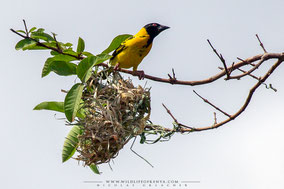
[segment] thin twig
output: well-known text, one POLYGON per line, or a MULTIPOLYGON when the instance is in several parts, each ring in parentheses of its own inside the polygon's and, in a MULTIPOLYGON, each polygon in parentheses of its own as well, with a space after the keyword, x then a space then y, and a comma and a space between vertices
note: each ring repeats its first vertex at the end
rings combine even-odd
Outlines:
POLYGON ((210 105, 214 108, 228 117, 231 117, 231 115, 222 110, 216 106, 206 99, 204 98, 200 95, 194 90, 192 91, 206 103, 210 105))
POLYGON ((178 123, 177 119, 173 116, 171 112, 165 105, 165 104, 162 103, 163 107, 166 109, 167 113, 171 116, 174 121, 174 122, 178 124, 178 123))
MULTIPOLYGON (((248 76, 252 77, 254 79, 259 80, 259 77, 256 76, 252 74, 248 74, 248 76)), ((243 73, 247 73, 248 72, 240 68, 237 68, 237 70, 243 73)), ((217 67, 221 70, 225 69, 222 67, 221 67, 217 67)))
MULTIPOLYGON (((259 77, 256 76, 252 74, 249 74, 247 75, 257 80, 259 80, 259 77)), ((236 69, 240 71, 243 73, 247 73, 248 72, 240 68, 236 69)), ((263 84, 264 84, 264 83, 263 82, 263 84)))
POLYGON ((264 53, 268 53, 267 52, 265 48, 258 35, 257 33, 256 36, 259 42, 262 49, 263 49, 264 53))
POLYGON ((217 117, 216 112, 213 113, 214 117, 214 125, 218 124, 217 123, 217 117))
POLYGON ((67 93, 69 92, 63 89, 61 89, 61 92, 66 93, 67 93))
POLYGON ((230 78, 230 74, 227 67, 225 60, 220 52, 220 55, 215 48, 214 48, 209 39, 207 39, 207 41, 215 54, 216 54, 223 64, 224 67, 226 72, 227 78, 228 80, 230 78))
POLYGON ((233 71, 233 69, 232 69, 234 66, 235 62, 233 62, 231 66, 231 69, 229 70, 229 74, 230 76, 233 71))
POLYGON ((62 53, 62 49, 61 49, 59 44, 56 38, 56 34, 55 33, 51 33, 53 34, 54 41, 55 40, 58 51, 60 51, 60 53, 62 53))
POLYGON ((251 62, 246 62, 247 61, 242 59, 238 57, 236 58, 239 60, 247 63, 248 65, 255 66, 255 64, 251 62))
POLYGON ((173 77, 176 81, 176 77, 175 73, 174 68, 172 68, 173 77))
POLYGON ((263 62, 267 60, 267 56, 266 55, 268 54, 263 54, 263 55, 257 64, 252 68, 248 71, 242 74, 234 76, 231 76, 230 79, 239 79, 245 76, 250 74, 254 71, 259 68, 259 67, 263 62))
POLYGON ((172 75, 173 75, 172 77, 169 73, 168 76, 171 84, 174 84, 176 81, 177 80, 176 77, 173 67, 172 70, 172 75))
POLYGON ((25 20, 23 18, 23 21, 26 33, 26 36, 29 37, 29 33, 27 27, 25 20))
POLYGON ((175 118, 171 112, 165 105, 165 104, 162 103, 163 107, 165 108, 167 112, 172 118, 177 125, 181 127, 185 127, 189 129, 194 130, 194 128, 192 127, 187 126, 178 122, 176 118, 175 118))

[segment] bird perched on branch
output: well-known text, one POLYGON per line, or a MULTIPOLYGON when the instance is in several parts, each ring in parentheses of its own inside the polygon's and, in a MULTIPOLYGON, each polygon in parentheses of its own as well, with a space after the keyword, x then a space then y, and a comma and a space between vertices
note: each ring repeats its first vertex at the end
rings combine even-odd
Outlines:
POLYGON ((116 67, 113 69, 117 70, 119 68, 129 68, 133 67, 133 71, 134 71, 137 76, 138 74, 139 79, 143 79, 144 77, 144 72, 143 70, 139 71, 137 69, 138 66, 146 55, 148 54, 151 49, 153 40, 158 34, 165 30, 169 28, 168 26, 164 26, 157 23, 152 23, 145 25, 137 34, 129 38, 122 42, 118 48, 113 52, 112 57, 110 60, 111 65, 116 67))

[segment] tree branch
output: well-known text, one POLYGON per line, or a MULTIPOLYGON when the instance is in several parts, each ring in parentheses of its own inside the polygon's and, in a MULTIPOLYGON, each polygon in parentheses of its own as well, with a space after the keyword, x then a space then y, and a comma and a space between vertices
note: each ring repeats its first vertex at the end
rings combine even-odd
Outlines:
MULTIPOLYGON (((241 61, 229 67, 227 67, 227 71, 224 70, 211 77, 201 80, 193 81, 177 80, 175 74, 173 78, 162 78, 145 74, 144 78, 158 82, 167 83, 174 85, 189 85, 191 86, 208 84, 213 82, 219 79, 225 75, 228 75, 228 70, 232 71, 237 69, 243 66, 252 64, 252 63, 261 59, 264 55, 265 54, 260 54, 255 56, 254 56, 241 61)), ((70 56, 80 60, 84 59, 84 57, 82 56, 77 56, 62 52, 59 48, 50 47, 42 43, 35 39, 25 36, 18 32, 13 29, 10 29, 10 30, 23 38, 27 39, 27 38, 36 42, 37 42, 37 45, 41 46, 46 48, 57 52, 61 54, 70 56)), ((283 55, 280 53, 265 53, 266 60, 279 58, 283 55)), ((120 68, 117 70, 123 73, 129 74, 133 76, 138 76, 133 71, 125 69, 120 68)), ((103 63, 96 65, 99 66, 108 67, 107 63, 103 63)))
POLYGON ((207 39, 207 41, 212 49, 213 49, 213 51, 218 57, 221 61, 222 62, 225 69, 226 75, 227 75, 227 79, 231 78, 230 77, 230 72, 228 70, 225 60, 220 52, 220 55, 215 48, 214 48, 209 39, 207 39))
MULTIPOLYGON (((186 128, 181 129, 180 132, 184 132, 203 131, 208 130, 215 129, 233 120, 238 117, 241 113, 243 113, 248 106, 251 100, 253 95, 260 85, 266 81, 280 64, 284 61, 284 53, 281 53, 281 55, 274 65, 273 64, 263 77, 261 77, 255 85, 251 88, 245 101, 241 108, 234 114, 229 116, 229 118, 222 121, 218 123, 215 123, 211 126, 210 126, 201 127, 197 128, 195 126, 193 130, 192 127, 190 129, 186 128)), ((166 129, 164 130, 169 132, 174 130, 166 128, 165 128, 166 129)))
MULTIPOLYGON (((167 112, 172 118, 176 124, 180 127, 184 127, 191 130, 191 131, 195 129, 195 128, 187 126, 178 122, 177 120, 173 115, 169 109, 162 103, 163 107, 165 108, 167 112)), ((180 131, 180 128, 179 129, 180 131)))
POLYGON ((263 62, 267 60, 267 59, 266 55, 268 54, 263 54, 263 55, 257 64, 253 66, 253 68, 246 72, 245 72, 242 74, 234 76, 231 76, 230 79, 239 79, 245 76, 250 74, 254 71, 259 68, 259 67, 263 62))
POLYGON ((59 48, 58 47, 56 48, 48 46, 43 43, 40 42, 36 39, 32 38, 27 35, 28 36, 25 36, 18 32, 13 29, 9 29, 14 33, 15 33, 23 38, 28 39, 29 39, 36 42, 38 46, 44 47, 44 48, 52 50, 64 55, 67 55, 75 58, 79 60, 80 60, 84 59, 85 58, 81 56, 77 56, 62 52, 63 51, 59 48))
POLYGON ((262 49, 263 49, 264 53, 268 53, 267 52, 265 48, 258 35, 257 33, 256 36, 259 42, 262 49))
POLYGON ((223 114, 230 118, 231 116, 231 115, 225 112, 216 106, 206 99, 204 98, 200 95, 194 90, 193 91, 194 93, 203 100, 203 101, 211 106, 223 114))
MULTIPOLYGON (((168 78, 162 78, 149 75, 145 74, 144 78, 159 82, 172 84, 173 85, 189 85, 191 86, 208 84, 213 82, 217 80, 226 75, 226 80, 235 79, 239 79, 246 76, 250 76, 257 80, 257 83, 250 89, 248 94, 245 100, 243 105, 235 113, 231 115, 225 112, 206 99, 201 96, 195 91, 193 91, 196 95, 200 97, 203 101, 211 106, 220 112, 228 117, 228 118, 218 123, 217 120, 216 114, 214 111, 214 123, 212 126, 208 126, 196 128, 187 126, 181 123, 176 119, 168 108, 163 104, 163 106, 174 121, 178 128, 171 129, 167 128, 163 128, 164 131, 169 132, 185 132, 202 131, 217 128, 233 120, 239 116, 248 106, 251 100, 253 95, 262 83, 267 86, 264 82, 269 78, 274 71, 284 60, 284 53, 267 53, 265 48, 258 35, 256 33, 256 36, 264 53, 248 58, 244 60, 239 58, 236 58, 241 61, 233 64, 227 68, 226 62, 221 53, 219 53, 213 46, 209 40, 207 40, 210 46, 221 61, 224 67, 219 73, 203 80, 191 81, 177 80, 176 75, 173 68, 172 71, 172 75, 168 74, 168 78), (259 78, 251 74, 253 72, 260 67, 263 63, 270 59, 278 59, 263 76, 259 78), (249 71, 245 71, 240 68, 247 65, 253 66, 249 71), (230 75, 234 70, 238 70, 244 73, 232 76, 230 75)), ((57 44, 56 48, 48 46, 36 39, 30 37, 28 31, 27 26, 25 20, 23 20, 26 32, 26 36, 12 29, 10 30, 25 39, 29 39, 36 42, 37 45, 57 52, 61 54, 70 56, 80 60, 86 58, 78 54, 78 56, 66 53, 63 52, 58 43, 54 34, 54 38, 57 44)), ((119 68, 118 71, 124 73, 132 75, 137 76, 136 72, 130 70, 119 68)), ((109 67, 107 63, 102 63, 95 66, 109 67)), ((146 125, 146 128, 150 129, 154 129, 152 125, 146 125)), ((276 90, 270 85, 269 87, 274 90, 276 90)))

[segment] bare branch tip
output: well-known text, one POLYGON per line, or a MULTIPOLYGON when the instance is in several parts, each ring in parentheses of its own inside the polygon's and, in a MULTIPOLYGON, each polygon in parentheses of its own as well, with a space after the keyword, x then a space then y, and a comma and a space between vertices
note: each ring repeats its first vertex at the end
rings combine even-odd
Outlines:
POLYGON ((260 43, 261 48, 263 49, 264 53, 268 53, 267 52, 265 48, 258 35, 259 34, 255 34, 257 38, 259 43, 260 43))

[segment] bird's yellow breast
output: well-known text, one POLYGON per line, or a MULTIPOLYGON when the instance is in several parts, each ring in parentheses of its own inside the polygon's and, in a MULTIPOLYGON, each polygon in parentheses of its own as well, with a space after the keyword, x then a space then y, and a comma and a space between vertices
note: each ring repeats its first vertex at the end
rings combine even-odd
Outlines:
POLYGON ((124 68, 129 68, 133 67, 133 70, 137 70, 138 65, 140 64, 144 57, 148 54, 151 49, 153 43, 149 43, 149 39, 150 37, 147 32, 145 28, 142 28, 138 33, 131 38, 124 41, 121 45, 122 50, 112 59, 111 64, 113 65, 117 65, 115 64, 119 63, 119 67, 124 68))

